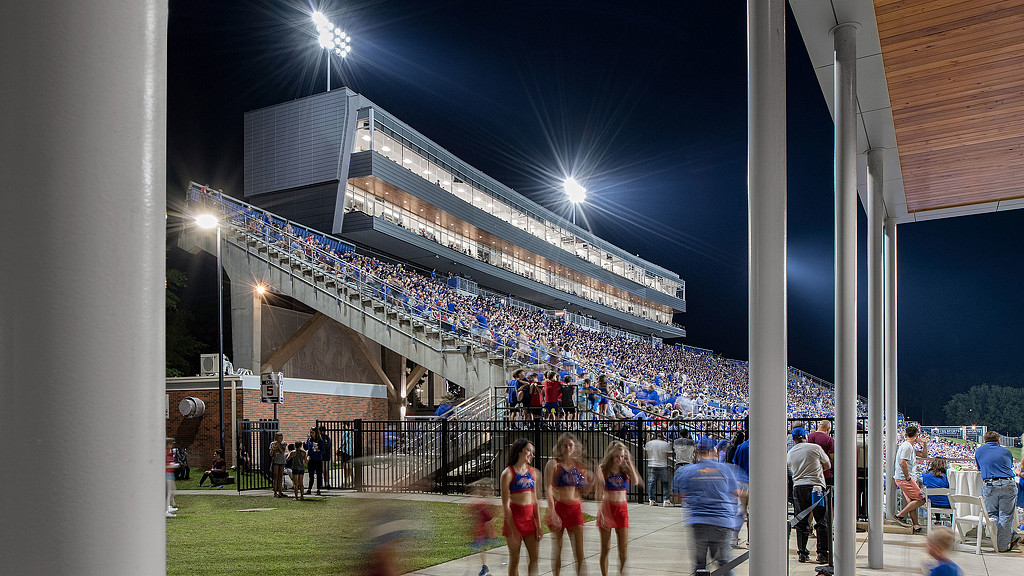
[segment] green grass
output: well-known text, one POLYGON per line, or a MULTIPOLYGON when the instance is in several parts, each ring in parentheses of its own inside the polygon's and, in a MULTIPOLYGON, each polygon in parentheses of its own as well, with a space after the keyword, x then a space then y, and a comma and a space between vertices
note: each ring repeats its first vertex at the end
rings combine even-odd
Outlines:
MULTIPOLYGON (((368 557, 370 537, 375 520, 404 519, 413 531, 410 538, 398 543, 395 557, 402 574, 472 554, 468 508, 463 504, 377 499, 337 498, 310 498, 305 501, 265 497, 214 495, 180 495, 175 497, 179 507, 178 518, 167 519, 167 574, 172 575, 270 574, 349 575, 360 574, 368 557), (275 508, 267 511, 237 512, 253 508, 275 508)), ((504 546, 504 539, 498 537, 491 546, 504 546)), ((198 480, 188 481, 193 488, 198 480)), ((594 518, 585 514, 586 522, 594 518)), ((500 516, 495 525, 501 527, 500 516)))
MULTIPOLYGON (((966 440, 957 438, 944 438, 952 443, 961 444, 969 446, 973 448, 977 446, 977 443, 970 442, 966 440)), ((1020 460, 1022 456, 1022 447, 1008 447, 1008 449, 1011 453, 1014 459, 1020 460)))

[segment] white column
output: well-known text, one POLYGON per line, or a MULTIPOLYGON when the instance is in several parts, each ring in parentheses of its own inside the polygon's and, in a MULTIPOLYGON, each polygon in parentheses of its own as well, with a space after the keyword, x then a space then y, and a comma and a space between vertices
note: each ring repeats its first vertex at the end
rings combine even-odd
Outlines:
POLYGON ((837 576, 854 576, 856 564, 856 449, 857 383, 857 187, 856 159, 857 149, 856 104, 856 35, 858 24, 843 23, 832 29, 835 53, 835 326, 836 450, 834 536, 835 567, 837 576))
POLYGON ((781 529, 787 517, 786 484, 786 418, 787 362, 786 225, 787 221, 785 12, 785 0, 748 0, 748 136, 749 332, 750 424, 751 440, 750 463, 750 550, 749 573, 753 576, 774 576, 787 573, 788 549, 785 530, 781 529))
POLYGON ((886 218, 884 230, 885 284, 885 435, 886 460, 885 464, 886 498, 886 508, 887 518, 892 520, 896 512, 897 490, 892 478, 895 464, 895 451, 902 434, 898 428, 897 401, 898 397, 897 374, 897 250, 896 219, 886 218))
POLYGON ((884 459, 882 453, 882 415, 884 403, 883 390, 883 333, 884 315, 882 294, 883 289, 882 241, 884 221, 883 188, 883 149, 870 149, 867 155, 868 168, 867 193, 868 206, 867 211, 868 313, 868 369, 869 373, 867 438, 868 442, 868 562, 871 569, 880 569, 883 565, 883 549, 884 545, 883 520, 884 513, 881 488, 884 476, 884 459))
POLYGON ((90 2, 36 1, 0 3, 0 171, 3 176, 4 204, 0 216, 4 250, 0 250, 0 364, 5 372, 0 388, 0 437, 7 441, 6 454, 33 452, 37 460, 33 478, 26 479, 26 467, 9 462, 0 468, 0 498, 3 571, 10 574, 166 574, 165 559, 165 255, 166 0, 107 0, 90 2))

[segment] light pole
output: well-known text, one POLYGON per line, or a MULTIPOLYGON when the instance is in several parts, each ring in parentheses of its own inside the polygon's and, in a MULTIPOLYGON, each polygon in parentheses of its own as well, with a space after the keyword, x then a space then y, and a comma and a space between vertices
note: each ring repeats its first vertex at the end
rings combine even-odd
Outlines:
POLYGON ((572 177, 567 177, 563 183, 564 190, 571 204, 571 218, 574 225, 576 224, 576 215, 577 205, 583 202, 586 198, 586 189, 581 185, 572 177))
POLYGON ((346 33, 329 21, 325 15, 318 11, 312 13, 312 19, 316 27, 318 35, 318 42, 321 48, 326 49, 327 61, 327 91, 331 90, 331 81, 330 64, 332 52, 342 58, 345 58, 351 51, 351 37, 346 35, 346 33))
POLYGON ((221 249, 221 228, 219 220, 211 214, 203 214, 196 218, 197 225, 205 229, 216 228, 216 260, 217 282, 218 320, 218 390, 219 444, 222 455, 225 454, 224 402, 224 353, 223 336, 224 332, 223 323, 223 291, 221 249))

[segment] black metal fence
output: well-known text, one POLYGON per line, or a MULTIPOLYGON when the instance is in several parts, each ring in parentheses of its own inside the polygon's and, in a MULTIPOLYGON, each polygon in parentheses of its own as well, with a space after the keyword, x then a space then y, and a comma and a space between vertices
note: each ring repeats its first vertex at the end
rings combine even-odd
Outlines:
POLYGON ((272 489, 271 463, 269 449, 279 428, 279 420, 260 420, 256 421, 242 420, 237 423, 236 446, 236 462, 235 479, 238 491, 272 489))

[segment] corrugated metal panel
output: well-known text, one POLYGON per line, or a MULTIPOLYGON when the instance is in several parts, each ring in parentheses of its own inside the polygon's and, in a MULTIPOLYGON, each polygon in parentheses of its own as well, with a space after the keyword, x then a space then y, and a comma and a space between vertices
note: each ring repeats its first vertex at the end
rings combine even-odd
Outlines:
POLYGON ((373 175, 441 209, 466 222, 503 238, 527 250, 600 281, 648 300, 680 310, 686 306, 683 300, 631 281, 578 257, 467 203, 455 196, 423 179, 410 170, 397 164, 375 152, 367 151, 353 154, 349 174, 350 178, 373 175))

